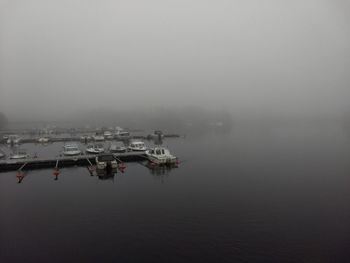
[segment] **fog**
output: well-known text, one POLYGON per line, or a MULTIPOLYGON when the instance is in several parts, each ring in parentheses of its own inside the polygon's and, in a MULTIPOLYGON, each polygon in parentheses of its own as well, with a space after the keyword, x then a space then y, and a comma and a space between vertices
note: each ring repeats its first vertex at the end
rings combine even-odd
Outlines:
POLYGON ((289 1, 267 0, 221 0, 217 1, 181 0, 172 1, 164 0, 91 1, 83 0, 38 1, 0 0, 0 110, 11 119, 50 119, 68 117, 78 112, 98 110, 112 110, 175 108, 192 106, 215 110, 225 110, 237 115, 254 114, 279 114, 289 116, 335 116, 350 110, 350 3, 345 0, 303 0, 289 1))

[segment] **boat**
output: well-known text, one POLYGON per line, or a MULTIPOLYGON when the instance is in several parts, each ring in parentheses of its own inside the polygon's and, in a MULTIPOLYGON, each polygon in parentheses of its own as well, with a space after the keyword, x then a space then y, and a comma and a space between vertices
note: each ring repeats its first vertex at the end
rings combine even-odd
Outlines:
POLYGON ((130 137, 130 133, 127 131, 118 129, 115 133, 115 137, 119 139, 126 139, 130 137))
POLYGON ((112 153, 122 153, 127 151, 127 148, 123 145, 125 144, 121 142, 117 142, 115 143, 110 145, 109 150, 112 153))
POLYGON ((161 139, 165 137, 164 136, 163 132, 159 130, 155 130, 151 136, 161 139))
POLYGON ((92 145, 88 145, 85 151, 87 152, 85 153, 94 154, 99 154, 104 152, 104 148, 102 144, 90 144, 92 145))
POLYGON ((108 140, 110 140, 114 139, 114 134, 113 136, 112 132, 108 131, 105 131, 104 134, 104 138, 108 140))
POLYGON ((17 135, 8 135, 7 143, 10 144, 19 144, 21 140, 21 138, 17 135))
POLYGON ((116 160, 112 154, 100 154, 95 157, 96 165, 96 166, 98 170, 111 169, 109 170, 116 169, 117 169, 118 165, 117 161, 116 160))
POLYGON ((140 141, 133 141, 131 142, 130 143, 128 149, 131 151, 146 151, 147 148, 146 147, 144 142, 140 141))
POLYGON ((91 137, 94 139, 92 140, 97 141, 104 141, 105 139, 105 138, 101 133, 97 133, 91 137))
POLYGON ((152 148, 146 151, 146 155, 150 162, 151 161, 152 163, 161 164, 176 164, 177 162, 177 157, 176 157, 170 153, 170 152, 167 148, 161 147, 154 147, 156 148, 152 148))
POLYGON ((73 156, 80 155, 81 153, 81 151, 76 144, 66 144, 68 145, 64 145, 63 148, 64 148, 63 153, 66 156, 73 156))
POLYGON ((147 135, 147 139, 152 140, 150 139, 157 140, 161 141, 164 137, 164 136, 163 132, 159 130, 155 130, 152 134, 147 135))
POLYGON ((6 156, 5 153, 4 154, 1 150, 0 153, 0 159, 4 158, 6 156))
POLYGON ((38 142, 41 143, 45 143, 49 142, 49 138, 47 137, 40 137, 39 139, 38 137, 38 142))
POLYGON ((82 142, 86 142, 91 140, 91 137, 88 135, 82 135, 80 138, 80 139, 82 142))
POLYGON ((24 159, 29 158, 29 156, 26 151, 22 149, 18 149, 18 150, 14 152, 10 155, 10 159, 24 159))

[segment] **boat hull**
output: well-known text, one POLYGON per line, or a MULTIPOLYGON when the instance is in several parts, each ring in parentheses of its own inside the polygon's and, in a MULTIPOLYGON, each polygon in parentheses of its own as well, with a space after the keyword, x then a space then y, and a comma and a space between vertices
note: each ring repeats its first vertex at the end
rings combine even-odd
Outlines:
POLYGON ((81 151, 73 151, 75 152, 71 151, 73 152, 63 152, 63 155, 68 156, 76 156, 81 154, 81 151))

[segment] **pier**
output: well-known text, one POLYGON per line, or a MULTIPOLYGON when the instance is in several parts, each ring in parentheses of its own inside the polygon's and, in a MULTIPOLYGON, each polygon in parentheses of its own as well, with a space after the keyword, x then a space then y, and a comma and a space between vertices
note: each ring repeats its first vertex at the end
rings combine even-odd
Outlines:
MULTIPOLYGON (((76 166, 91 166, 91 164, 95 164, 95 155, 79 155, 77 156, 67 156, 52 158, 36 158, 17 160, 4 160, 0 161, 0 172, 13 171, 20 171, 24 168, 28 170, 47 168, 54 168, 56 169, 65 167, 76 166)), ((143 161, 147 158, 144 152, 127 152, 125 153, 114 154, 114 156, 118 162, 136 162, 143 161)))

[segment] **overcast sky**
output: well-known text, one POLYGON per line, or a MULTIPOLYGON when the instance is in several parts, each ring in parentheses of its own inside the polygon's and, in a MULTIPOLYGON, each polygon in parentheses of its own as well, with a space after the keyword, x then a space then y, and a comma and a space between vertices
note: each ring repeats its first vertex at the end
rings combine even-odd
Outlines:
POLYGON ((172 106, 201 105, 211 108, 227 108, 233 111, 276 111, 296 114, 341 112, 350 109, 350 4, 345 0, 190 0, 127 0, 123 1, 51 0, 0 0, 0 110, 9 116, 25 116, 29 114, 69 114, 76 110, 100 108, 121 108, 137 106, 172 106))

